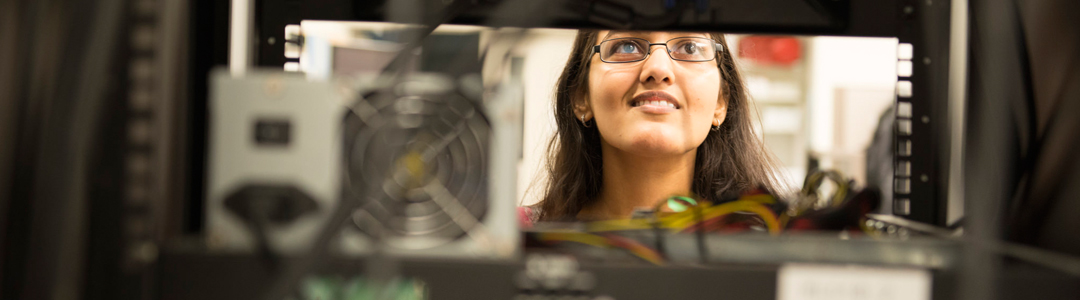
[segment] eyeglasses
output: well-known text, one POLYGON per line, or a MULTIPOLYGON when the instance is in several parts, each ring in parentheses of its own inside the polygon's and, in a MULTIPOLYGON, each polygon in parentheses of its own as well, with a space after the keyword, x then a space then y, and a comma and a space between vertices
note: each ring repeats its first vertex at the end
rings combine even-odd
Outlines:
POLYGON ((709 61, 716 58, 718 51, 724 49, 722 45, 709 38, 693 37, 680 37, 671 39, 664 43, 650 43, 647 39, 637 38, 619 38, 606 40, 593 47, 594 53, 599 53, 602 61, 608 63, 627 63, 645 60, 651 53, 650 48, 655 45, 664 45, 670 58, 677 61, 698 62, 709 61))

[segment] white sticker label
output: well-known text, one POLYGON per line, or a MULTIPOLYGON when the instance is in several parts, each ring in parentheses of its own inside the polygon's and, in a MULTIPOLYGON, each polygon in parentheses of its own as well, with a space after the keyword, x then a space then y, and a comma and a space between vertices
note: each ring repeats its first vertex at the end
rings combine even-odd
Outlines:
POLYGON ((930 300, 931 292, 931 273, 924 269, 908 269, 859 266, 798 264, 789 264, 781 267, 778 273, 778 283, 777 292, 779 300, 930 300))

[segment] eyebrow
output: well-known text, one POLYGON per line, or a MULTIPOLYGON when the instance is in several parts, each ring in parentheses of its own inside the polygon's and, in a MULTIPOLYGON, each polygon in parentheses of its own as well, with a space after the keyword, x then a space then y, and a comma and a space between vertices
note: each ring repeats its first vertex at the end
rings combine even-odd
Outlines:
MULTIPOLYGON (((647 31, 620 31, 612 30, 599 41, 608 40, 612 35, 617 34, 628 34, 633 37, 641 37, 651 32, 647 31)), ((684 32, 684 34, 679 36, 703 35, 701 37, 709 37, 708 33, 694 32, 684 32)))
POLYGON ((632 36, 640 37, 646 34, 648 32, 636 31, 620 31, 612 30, 608 32, 608 34, 601 40, 606 40, 613 35, 618 33, 619 34, 628 34, 632 36))

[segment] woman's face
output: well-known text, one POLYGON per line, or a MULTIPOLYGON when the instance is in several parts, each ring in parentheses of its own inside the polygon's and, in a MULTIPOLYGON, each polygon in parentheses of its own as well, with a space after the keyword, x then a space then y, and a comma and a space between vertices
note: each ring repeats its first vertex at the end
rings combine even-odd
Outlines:
MULTIPOLYGON (((633 46, 623 45, 614 50, 619 52, 646 51, 650 53, 644 61, 625 63, 604 63, 599 54, 593 54, 588 75, 588 93, 586 98, 574 107, 579 118, 584 115, 586 120, 594 119, 603 143, 625 152, 646 156, 664 156, 682 154, 695 150, 705 139, 711 128, 723 122, 726 115, 726 101, 721 99, 721 78, 716 60, 700 62, 678 61, 671 59, 663 45, 654 45, 647 49, 637 49, 633 46)), ((653 43, 664 43, 675 37, 710 37, 706 34, 656 32, 599 31, 596 46, 608 39, 631 37, 643 38, 653 43)))

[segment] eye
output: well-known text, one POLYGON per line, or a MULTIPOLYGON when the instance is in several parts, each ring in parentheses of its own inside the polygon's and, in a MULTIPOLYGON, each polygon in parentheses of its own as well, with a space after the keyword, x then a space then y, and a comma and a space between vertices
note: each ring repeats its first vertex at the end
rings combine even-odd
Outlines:
POLYGON ((613 48, 613 52, 621 54, 628 53, 635 53, 639 52, 639 46, 635 43, 631 41, 618 41, 613 48))
POLYGON ((695 42, 691 41, 685 41, 677 46, 677 52, 684 54, 688 54, 692 55, 697 54, 702 51, 702 46, 695 42))
POLYGON ((698 52, 699 51, 699 47, 696 44, 692 43, 688 43, 684 45, 684 51, 689 54, 693 54, 698 52))

